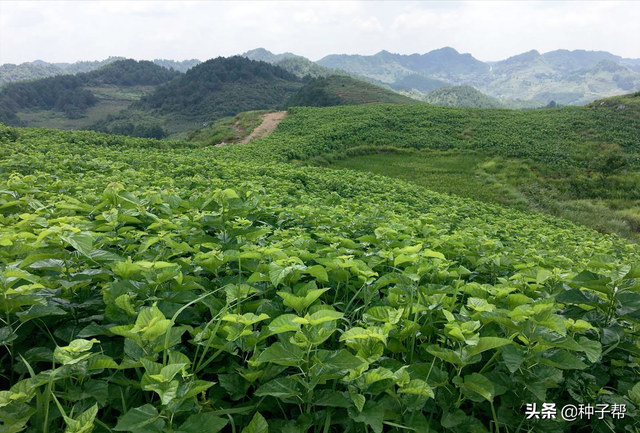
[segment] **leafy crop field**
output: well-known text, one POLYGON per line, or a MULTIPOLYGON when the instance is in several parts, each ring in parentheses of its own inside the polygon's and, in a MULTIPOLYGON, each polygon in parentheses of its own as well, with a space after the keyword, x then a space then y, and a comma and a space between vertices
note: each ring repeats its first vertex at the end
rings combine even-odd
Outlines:
MULTIPOLYGON (((402 180, 347 170, 331 170, 282 163, 370 145, 447 147, 445 135, 481 148, 495 142, 497 152, 521 152, 544 158, 527 140, 549 135, 539 123, 556 120, 519 115, 496 123, 491 136, 481 137, 492 126, 480 113, 471 125, 474 139, 463 138, 469 125, 457 123, 462 111, 431 107, 368 106, 293 110, 270 137, 241 146, 201 147, 195 143, 127 138, 94 132, 0 127, 0 362, 0 430, 7 432, 338 432, 399 432, 636 431, 640 418, 640 346, 640 246, 562 220, 430 191, 402 180), (625 416, 566 421, 525 417, 525 404, 625 405, 625 416), (512 121, 534 135, 515 148, 508 145, 516 138, 512 121), (414 117, 418 130, 397 121, 400 112, 414 117), (370 120, 359 125, 352 121, 356 114, 370 120)), ((570 117, 583 128, 595 125, 627 140, 628 153, 636 152, 633 125, 618 129, 586 110, 583 119, 560 115, 558 146, 565 146, 577 133, 565 124, 570 117)))

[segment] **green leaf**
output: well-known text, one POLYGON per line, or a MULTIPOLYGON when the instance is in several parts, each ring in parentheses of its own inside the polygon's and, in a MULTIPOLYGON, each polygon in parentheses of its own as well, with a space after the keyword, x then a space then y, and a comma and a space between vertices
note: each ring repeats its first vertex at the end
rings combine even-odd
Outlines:
POLYGON ((306 308, 310 305, 316 300, 325 292, 330 289, 315 289, 310 291, 303 297, 294 295, 290 293, 281 291, 276 292, 278 295, 283 298, 283 303, 287 306, 293 308, 296 312, 300 313, 306 308))
POLYGON ((327 273, 324 267, 320 265, 313 265, 315 266, 308 267, 305 271, 305 272, 314 277, 319 281, 324 282, 329 282, 328 274, 327 273))
POLYGON ((433 391, 429 385, 425 381, 418 379, 414 379, 404 386, 399 389, 398 393, 410 394, 433 398, 435 397, 433 391))
POLYGON ((5 326, 5 327, 0 328, 0 345, 4 345, 8 344, 14 340, 18 338, 18 336, 9 326, 5 326))
POLYGON ((599 360, 602 353, 602 346, 600 342, 593 340, 591 340, 585 337, 580 337, 578 342, 581 347, 587 358, 591 363, 595 363, 599 360))
POLYGON ((199 433, 203 432, 210 433, 215 433, 221 431, 228 423, 228 419, 219 417, 207 412, 192 415, 184 422, 176 432, 177 433, 199 433))
POLYGON ((525 358, 524 351, 519 346, 515 345, 509 345, 502 347, 501 352, 502 357, 506 367, 513 374, 519 369, 525 358))
POLYGON ((478 397, 478 395, 490 402, 492 402, 495 394, 494 386, 492 382, 484 376, 478 373, 474 373, 464 377, 464 381, 459 377, 454 377, 453 381, 463 392, 466 396, 475 401, 482 401, 478 397))
POLYGON ((572 281, 584 287, 585 287, 603 292, 608 292, 607 284, 611 283, 611 279, 608 277, 584 270, 573 278, 572 281))
POLYGON ((496 337, 480 337, 477 344, 473 346, 467 348, 467 353, 469 357, 483 352, 489 350, 508 345, 512 344, 512 340, 496 337))
POLYGON ((277 342, 265 349, 256 359, 257 362, 269 362, 280 365, 291 366, 300 365, 304 359, 305 354, 301 348, 290 343, 277 342))
POLYGON ((384 417, 384 404, 381 402, 374 402, 370 400, 366 402, 361 412, 359 412, 350 407, 348 411, 350 418, 356 422, 363 423, 370 426, 375 433, 382 433, 384 417))
POLYGON ((267 422, 263 416, 258 412, 256 412, 251 421, 242 431, 241 433, 268 433, 268 426, 267 422))
POLYGON ((581 370, 586 368, 588 366, 566 350, 561 350, 547 357, 543 356, 539 358, 540 363, 550 365, 557 368, 566 370, 575 369, 581 370))
POLYGON ((294 331, 299 331, 301 324, 297 323, 292 320, 298 318, 298 316, 294 314, 284 314, 279 316, 272 320, 268 326, 271 335, 279 334, 280 333, 294 331))
POLYGON ((159 413, 153 405, 149 404, 145 404, 145 405, 132 409, 118 419, 116 426, 114 428, 115 431, 131 431, 138 429, 154 422, 159 417, 159 413))
POLYGON ((60 236, 61 239, 69 244, 78 251, 85 256, 90 257, 90 254, 93 248, 93 239, 90 233, 80 232, 82 233, 75 233, 68 236, 60 236))
POLYGON ((60 308, 54 306, 48 305, 32 305, 28 310, 24 312, 19 312, 15 314, 20 318, 20 322, 25 322, 33 319, 38 318, 50 316, 60 316, 68 314, 60 308))
POLYGON ((67 426, 64 433, 90 433, 93 429, 94 425, 94 421, 98 411, 98 404, 96 403, 91 407, 78 416, 76 419, 72 419, 65 417, 67 422, 67 426))
POLYGON ((357 357, 353 355, 346 349, 341 349, 333 351, 325 350, 320 350, 316 353, 315 358, 320 364, 329 369, 338 370, 353 370, 359 367, 364 362, 357 357))
POLYGON ((299 386, 300 386, 299 382, 290 377, 281 377, 272 380, 261 386, 255 391, 255 395, 260 397, 269 396, 280 398, 286 398, 298 395, 300 394, 299 386))

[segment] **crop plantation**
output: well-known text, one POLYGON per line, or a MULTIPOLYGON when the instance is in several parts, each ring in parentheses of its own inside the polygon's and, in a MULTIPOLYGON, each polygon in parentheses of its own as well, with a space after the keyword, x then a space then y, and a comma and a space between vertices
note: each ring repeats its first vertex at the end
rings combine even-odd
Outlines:
MULTIPOLYGON (((309 165, 376 151, 475 151, 492 158, 517 158, 559 170, 598 171, 597 149, 615 144, 611 157, 623 156, 625 164, 598 180, 633 183, 640 156, 639 122, 632 109, 568 107, 548 110, 518 111, 435 107, 426 105, 366 105, 292 109, 271 136, 242 145, 215 147, 184 141, 162 141, 89 132, 0 126, 0 432, 129 432, 142 433, 251 432, 314 433, 353 432, 637 432, 640 422, 640 248, 637 243, 553 216, 437 192, 405 180, 352 170, 337 170, 309 165), (558 405, 607 405, 608 414, 566 422, 558 417, 525 417, 525 405, 551 403, 558 405)), ((634 186, 628 186, 626 200, 634 200, 634 186)))

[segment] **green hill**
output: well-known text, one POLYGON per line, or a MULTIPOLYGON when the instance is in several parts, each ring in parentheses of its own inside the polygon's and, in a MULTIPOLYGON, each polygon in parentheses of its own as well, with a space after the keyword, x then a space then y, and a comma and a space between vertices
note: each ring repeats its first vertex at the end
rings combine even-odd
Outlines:
POLYGON ((438 88, 430 92, 424 97, 424 101, 434 105, 460 107, 487 108, 506 108, 505 105, 496 99, 488 96, 476 89, 470 86, 447 86, 438 88))
POLYGON ((303 86, 299 78, 279 67, 260 61, 254 61, 237 56, 228 58, 221 57, 204 62, 194 67, 170 82, 158 87, 125 110, 95 123, 91 128, 99 131, 130 135, 129 132, 137 127, 148 128, 157 124, 170 134, 199 129, 206 123, 247 111, 273 109, 282 107, 288 98, 303 86))
MULTIPOLYGON (((616 143, 637 165, 639 124, 624 109, 571 107, 523 111, 390 104, 293 108, 271 136, 242 145, 218 147, 108 135, 87 131, 0 127, 0 300, 4 357, 0 357, 2 396, 0 415, 5 425, 37 431, 87 430, 95 425, 95 431, 162 431, 402 432, 632 431, 640 420, 638 357, 640 246, 562 219, 432 191, 413 182, 360 171, 301 166, 286 161, 373 148, 380 153, 394 145, 408 153, 428 149, 476 150, 506 158, 518 156, 558 166, 587 167, 584 144, 616 143), (626 406, 624 419, 585 417, 572 422, 527 418, 522 406, 527 403, 581 404, 626 406)), ((520 178, 532 171, 520 166, 520 178)))
POLYGON ((0 121, 10 124, 32 124, 30 115, 35 111, 37 116, 42 117, 47 114, 63 113, 69 119, 76 119, 84 116, 87 110, 98 105, 101 100, 97 95, 107 93, 111 93, 114 88, 122 92, 129 88, 136 88, 134 94, 138 92, 141 87, 155 86, 168 81, 178 76, 178 72, 168 70, 147 61, 123 60, 118 60, 91 72, 51 77, 33 81, 12 83, 0 89, 0 121))
POLYGON ((400 104, 415 104, 420 102, 379 86, 360 80, 349 77, 335 75, 323 78, 319 78, 305 85, 294 95, 288 101, 288 106, 321 106, 344 105, 373 104, 387 103, 400 104))

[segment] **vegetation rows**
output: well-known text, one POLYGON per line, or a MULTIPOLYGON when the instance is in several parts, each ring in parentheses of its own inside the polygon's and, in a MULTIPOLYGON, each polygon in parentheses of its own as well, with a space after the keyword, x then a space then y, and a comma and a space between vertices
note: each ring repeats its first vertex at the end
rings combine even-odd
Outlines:
POLYGON ((403 181, 352 171, 336 171, 282 163, 370 145, 445 148, 452 142, 508 155, 517 152, 559 164, 583 164, 579 154, 566 151, 584 128, 595 130, 594 140, 615 140, 631 158, 637 158, 638 144, 634 122, 612 124, 611 111, 559 109, 550 114, 415 107, 372 106, 294 109, 271 137, 240 146, 204 147, 194 143, 127 138, 90 132, 0 127, 0 254, 1 432, 72 432, 263 432, 546 431, 637 431, 640 400, 639 342, 640 298, 640 247, 562 220, 433 192, 403 181), (525 403, 626 404, 625 419, 584 419, 572 423, 523 417, 525 403))

